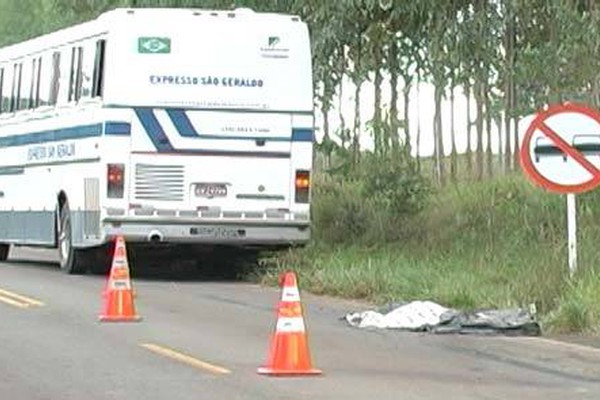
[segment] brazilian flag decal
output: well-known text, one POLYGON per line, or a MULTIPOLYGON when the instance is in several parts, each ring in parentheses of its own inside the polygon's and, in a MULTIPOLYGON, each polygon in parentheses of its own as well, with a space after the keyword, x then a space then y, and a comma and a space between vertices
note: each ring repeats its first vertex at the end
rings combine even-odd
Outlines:
POLYGON ((167 54, 171 52, 171 42, 170 38, 158 37, 138 37, 138 53, 155 54, 167 54))

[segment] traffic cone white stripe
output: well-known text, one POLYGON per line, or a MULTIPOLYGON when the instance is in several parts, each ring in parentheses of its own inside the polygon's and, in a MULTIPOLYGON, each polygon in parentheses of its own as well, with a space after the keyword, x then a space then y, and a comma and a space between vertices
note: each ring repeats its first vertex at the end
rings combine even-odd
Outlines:
POLYGON ((305 326, 304 322, 303 317, 279 317, 277 321, 276 328, 276 332, 283 333, 301 333, 305 332, 305 326))
POLYGON ((129 280, 122 279, 124 280, 113 280, 110 285, 112 289, 117 290, 131 290, 131 285, 129 280))
POLYGON ((297 287, 284 287, 282 291, 282 295, 281 300, 287 302, 300 302, 300 296, 299 291, 297 287))

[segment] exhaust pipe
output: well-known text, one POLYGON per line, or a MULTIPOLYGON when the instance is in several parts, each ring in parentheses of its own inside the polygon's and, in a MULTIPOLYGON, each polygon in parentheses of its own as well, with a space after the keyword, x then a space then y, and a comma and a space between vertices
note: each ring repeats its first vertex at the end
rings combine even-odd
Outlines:
POLYGON ((152 242, 153 243, 159 243, 163 241, 163 237, 162 233, 156 230, 154 230, 150 232, 148 236, 148 241, 152 242))

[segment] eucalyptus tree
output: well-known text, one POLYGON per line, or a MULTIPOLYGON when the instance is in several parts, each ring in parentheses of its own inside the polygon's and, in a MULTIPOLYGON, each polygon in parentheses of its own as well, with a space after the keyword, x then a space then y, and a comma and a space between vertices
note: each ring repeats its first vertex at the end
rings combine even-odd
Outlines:
MULTIPOLYGON (((337 90, 341 85, 345 69, 340 70, 337 66, 344 61, 345 56, 344 51, 345 44, 342 40, 342 19, 333 17, 339 13, 339 3, 323 2, 315 0, 296 1, 289 11, 298 13, 310 26, 313 61, 313 71, 316 90, 315 94, 323 119, 323 138, 321 144, 317 147, 325 154, 327 167, 331 164, 331 154, 336 146, 331 137, 329 121, 329 116, 333 106, 333 101, 337 90)), ((342 136, 342 147, 346 140, 342 136)))
MULTIPOLYGON (((503 162, 505 174, 511 169, 511 126, 511 120, 515 118, 516 95, 515 78, 516 40, 516 16, 514 2, 513 0, 504 0, 500 2, 503 24, 503 68, 500 70, 501 74, 500 80, 503 81, 504 109, 504 157, 503 162)), ((519 144, 515 142, 515 153, 517 153, 516 148, 519 144)))
MULTIPOLYGON (((489 178, 493 175, 493 150, 492 146, 493 140, 492 135, 493 129, 492 124, 493 120, 497 119, 501 109, 498 98, 501 90, 499 78, 499 74, 502 67, 501 60, 502 26, 501 9, 497 1, 489 0, 484 17, 486 21, 483 38, 481 38, 485 56, 485 73, 483 85, 484 89, 485 124, 486 140, 486 169, 489 178)), ((498 131, 497 141, 499 146, 498 153, 501 154, 501 131, 498 131)))
POLYGON ((389 125, 391 145, 394 150, 399 150, 399 141, 398 128, 402 125, 404 132, 404 139, 403 148, 407 154, 411 154, 410 109, 411 95, 413 87, 418 84, 420 77, 425 70, 425 64, 422 49, 426 35, 428 13, 429 9, 426 3, 395 0, 389 14, 388 28, 390 32, 386 66, 390 77, 390 87, 391 93, 389 125), (398 119, 398 77, 402 77, 403 110, 402 121, 398 119))
POLYGON ((466 145, 465 155, 466 161, 466 168, 467 176, 471 176, 473 168, 473 154, 472 131, 473 124, 472 117, 472 101, 475 60, 473 56, 473 48, 475 48, 477 39, 476 28, 473 16, 473 8, 469 4, 457 13, 456 48, 457 58, 459 62, 458 74, 456 78, 459 84, 462 88, 463 95, 466 101, 465 123, 466 145))
POLYGON ((373 82, 374 97, 373 104, 373 117, 368 123, 373 137, 375 153, 380 155, 386 153, 388 141, 385 127, 382 116, 382 91, 384 60, 383 54, 386 31, 386 26, 383 15, 379 11, 376 5, 373 9, 368 10, 370 23, 365 33, 366 41, 366 53, 370 56, 365 59, 365 67, 374 75, 373 82))
POLYGON ((445 179, 444 172, 444 164, 445 152, 443 139, 444 135, 442 123, 442 102, 446 95, 446 90, 450 88, 451 106, 452 110, 451 127, 452 150, 451 163, 451 172, 456 178, 456 150, 454 126, 454 87, 460 77, 459 73, 461 64, 460 57, 459 38, 460 24, 464 8, 468 6, 468 2, 464 1, 449 0, 441 2, 433 1, 429 3, 430 11, 426 26, 425 50, 427 59, 426 70, 431 79, 434 86, 434 113, 433 120, 435 167, 438 183, 444 184, 445 179))
POLYGON ((490 65, 494 54, 490 51, 489 42, 490 10, 491 6, 488 0, 474 0, 471 14, 473 33, 477 39, 472 44, 471 52, 473 71, 473 93, 476 105, 476 116, 475 123, 477 139, 476 158, 476 176, 478 180, 482 180, 484 172, 484 152, 483 145, 484 123, 484 112, 487 101, 487 90, 490 78, 490 65))
POLYGON ((415 76, 418 71, 418 46, 424 19, 423 7, 417 3, 405 2, 398 0, 381 0, 377 2, 365 2, 371 15, 372 23, 368 30, 369 45, 371 57, 370 66, 374 76, 374 110, 371 125, 375 130, 376 151, 380 153, 386 152, 391 149, 395 151, 400 150, 399 129, 401 125, 404 129, 404 140, 403 147, 409 155, 411 151, 411 143, 409 113, 410 95, 415 76), (383 71, 389 76, 390 99, 389 112, 386 119, 382 119, 382 97, 383 71), (403 81, 404 110, 402 124, 398 116, 398 81, 400 76, 403 81))
POLYGON ((339 18, 345 18, 349 23, 345 24, 349 29, 343 34, 347 35, 348 56, 351 67, 348 72, 348 74, 354 86, 354 119, 352 132, 351 155, 352 165, 356 165, 359 161, 360 155, 361 118, 360 108, 361 100, 361 88, 367 77, 368 73, 368 66, 364 59, 368 56, 366 44, 367 40, 366 33, 371 23, 369 10, 362 7, 362 0, 346 0, 341 2, 344 6, 345 13, 339 18))
POLYGON ((449 93, 450 107, 450 137, 451 141, 450 160, 450 177, 453 182, 457 181, 458 159, 456 142, 455 111, 455 89, 461 78, 461 64, 459 46, 459 42, 460 38, 459 33, 460 29, 459 24, 459 19, 461 18, 463 11, 457 3, 449 11, 449 19, 447 29, 448 33, 445 37, 447 76, 447 80, 449 93))
POLYGON ((433 127, 434 155, 435 162, 434 167, 435 176, 438 184, 442 186, 445 182, 445 176, 444 159, 445 155, 443 139, 442 115, 442 100, 447 83, 447 53, 446 40, 451 17, 447 2, 436 6, 432 3, 427 23, 428 35, 426 42, 426 52, 428 61, 426 69, 428 74, 431 78, 434 86, 434 110, 432 123, 433 127))

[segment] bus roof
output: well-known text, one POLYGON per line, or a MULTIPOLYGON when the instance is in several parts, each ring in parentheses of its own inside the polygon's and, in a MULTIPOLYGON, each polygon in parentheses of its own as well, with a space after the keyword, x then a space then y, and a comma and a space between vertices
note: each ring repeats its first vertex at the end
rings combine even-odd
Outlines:
POLYGON ((24 41, 0 48, 0 63, 8 62, 12 60, 31 55, 86 38, 109 33, 127 18, 132 18, 152 21, 157 20, 163 20, 167 17, 176 20, 183 18, 199 18, 248 19, 260 21, 265 23, 269 21, 281 23, 286 21, 293 22, 301 22, 299 16, 273 13, 255 12, 248 8, 239 8, 232 10, 216 10, 189 8, 117 8, 100 15, 95 19, 65 28, 24 41))

